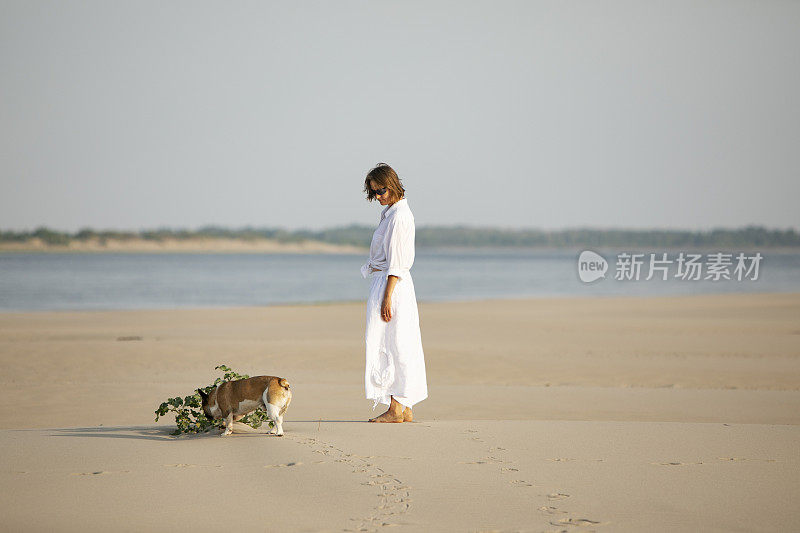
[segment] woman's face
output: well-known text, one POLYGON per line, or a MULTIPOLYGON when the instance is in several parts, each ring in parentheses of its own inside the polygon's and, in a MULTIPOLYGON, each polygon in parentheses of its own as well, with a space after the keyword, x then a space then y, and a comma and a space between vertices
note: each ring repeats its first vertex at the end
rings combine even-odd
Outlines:
MULTIPOLYGON (((383 195, 378 195, 376 192, 376 197, 381 205, 385 206, 392 203, 392 191, 387 188, 383 195)), ((370 189, 374 191, 379 191, 382 187, 375 182, 375 180, 370 180, 370 189)))

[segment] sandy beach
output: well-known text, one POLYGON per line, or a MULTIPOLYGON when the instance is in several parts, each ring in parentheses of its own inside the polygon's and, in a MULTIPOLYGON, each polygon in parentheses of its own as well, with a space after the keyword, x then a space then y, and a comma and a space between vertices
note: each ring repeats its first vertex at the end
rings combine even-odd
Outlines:
POLYGON ((0 314, 0 428, 3 531, 186 531, 218 526, 243 531, 796 531, 800 512, 800 294, 731 294, 640 298, 565 298, 419 304, 430 396, 416 407, 414 423, 378 425, 364 422, 375 414, 363 396, 364 303, 223 309, 0 314), (240 425, 234 435, 169 436, 175 425, 169 416, 155 424, 153 411, 165 398, 186 394, 213 381, 222 362, 243 373, 288 377, 295 395, 280 439, 240 425))

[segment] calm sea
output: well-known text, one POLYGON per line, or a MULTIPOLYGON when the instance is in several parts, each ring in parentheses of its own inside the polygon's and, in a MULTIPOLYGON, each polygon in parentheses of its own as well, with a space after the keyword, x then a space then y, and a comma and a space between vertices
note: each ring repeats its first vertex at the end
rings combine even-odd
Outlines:
MULTIPOLYGON (((359 268, 366 258, 359 255, 254 254, 0 253, 0 311, 90 310, 205 307, 258 306, 277 304, 366 300, 369 281, 361 278, 359 268)), ((645 282, 649 266, 645 261, 639 279, 615 280, 616 251, 599 251, 609 264, 605 279, 583 283, 578 276, 578 251, 505 250, 441 251, 418 249, 412 273, 419 302, 501 298, 630 295, 668 295, 733 292, 800 292, 800 253, 763 252, 757 279, 736 280, 731 266, 731 280, 685 280, 675 277, 678 268, 673 265, 665 282, 658 275, 645 282)), ((705 253, 720 252, 738 254, 739 250, 711 250, 705 253)), ((639 253, 655 252, 660 259, 662 250, 635 250, 639 253)), ((669 252, 668 259, 677 259, 677 252, 669 252)))

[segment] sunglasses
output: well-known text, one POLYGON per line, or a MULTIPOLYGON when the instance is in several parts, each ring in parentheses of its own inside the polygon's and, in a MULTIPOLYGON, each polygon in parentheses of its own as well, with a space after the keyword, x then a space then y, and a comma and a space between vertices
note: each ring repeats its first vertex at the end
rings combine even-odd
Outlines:
POLYGON ((387 192, 387 188, 385 186, 384 188, 378 189, 371 189, 373 193, 377 196, 381 196, 385 194, 387 192))

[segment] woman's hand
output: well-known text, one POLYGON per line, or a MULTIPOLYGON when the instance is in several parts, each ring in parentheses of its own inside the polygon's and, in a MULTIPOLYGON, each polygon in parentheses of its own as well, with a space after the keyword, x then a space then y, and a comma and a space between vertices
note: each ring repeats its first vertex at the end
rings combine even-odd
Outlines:
MULTIPOLYGON (((387 290, 384 295, 384 299, 381 305, 381 317, 385 322, 389 322, 392 316, 391 311, 391 293, 397 278, 394 276, 390 276, 387 285, 387 290), (392 279, 396 280, 393 283, 392 279)), ((370 274, 380 270, 373 267, 370 268, 370 274)))
POLYGON ((388 322, 392 319, 391 304, 391 297, 384 297, 381 307, 381 317, 383 321, 388 322))
POLYGON ((381 307, 381 318, 386 322, 390 321, 392 317, 391 307, 393 291, 399 279, 396 275, 389 275, 387 278, 387 282, 381 307))

